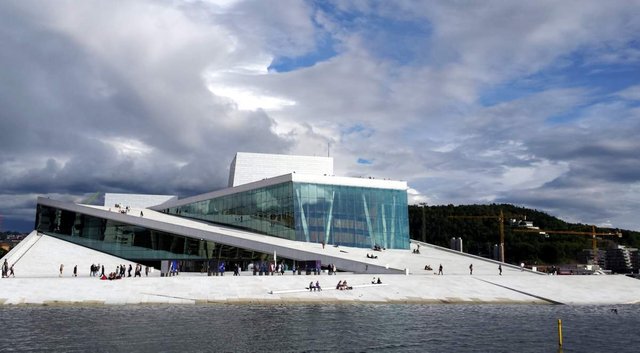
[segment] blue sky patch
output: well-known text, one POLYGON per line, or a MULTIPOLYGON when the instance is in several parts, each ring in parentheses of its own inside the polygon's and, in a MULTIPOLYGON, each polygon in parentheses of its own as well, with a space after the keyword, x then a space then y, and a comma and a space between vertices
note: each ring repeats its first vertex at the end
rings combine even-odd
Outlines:
POLYGON ((633 85, 637 84, 640 70, 640 63, 631 61, 620 63, 607 63, 595 61, 589 62, 585 59, 594 55, 586 50, 578 50, 557 60, 556 64, 534 74, 495 86, 486 88, 478 100, 481 105, 486 107, 513 100, 554 88, 588 87, 589 90, 603 96, 607 94, 619 91, 633 85))
POLYGON ((373 163, 373 161, 368 159, 360 158, 358 158, 357 163, 361 165, 372 165, 373 163))
POLYGON ((374 133, 375 131, 369 127, 365 126, 361 124, 357 123, 357 124, 352 125, 341 130, 343 136, 356 134, 366 138, 371 137, 374 133))
POLYGON ((313 66, 319 62, 326 61, 337 55, 337 51, 334 48, 334 41, 329 34, 323 34, 316 44, 316 50, 297 57, 287 57, 283 56, 274 58, 268 68, 269 71, 281 72, 290 72, 299 69, 313 66))

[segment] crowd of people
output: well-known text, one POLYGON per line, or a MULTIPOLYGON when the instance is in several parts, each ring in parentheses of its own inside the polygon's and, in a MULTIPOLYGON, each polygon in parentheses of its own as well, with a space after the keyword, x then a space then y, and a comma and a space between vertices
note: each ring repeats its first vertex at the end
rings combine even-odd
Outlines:
MULTIPOLYGON (((135 270, 130 263, 128 267, 124 264, 116 266, 116 271, 112 272, 107 275, 104 274, 104 267, 102 267, 102 272, 100 276, 100 280, 112 280, 121 279, 127 277, 132 277, 131 272, 134 271, 133 277, 142 277, 141 273, 142 273, 142 264, 136 264, 135 270)), ((149 267, 145 265, 145 276, 148 276, 149 272, 149 267)))
MULTIPOLYGON (((135 270, 132 264, 126 265, 125 264, 117 265, 115 271, 107 273, 105 271, 105 266, 98 263, 99 264, 91 264, 89 273, 90 277, 98 277, 102 280, 108 280, 119 279, 127 277, 132 277, 132 271, 134 272, 133 277, 142 277, 143 265, 139 264, 135 264, 135 270)), ((59 269, 59 277, 63 277, 65 264, 60 264, 59 269)), ((72 274, 73 278, 78 276, 78 266, 74 265, 72 274)), ((151 272, 148 266, 144 266, 145 277, 151 272)))

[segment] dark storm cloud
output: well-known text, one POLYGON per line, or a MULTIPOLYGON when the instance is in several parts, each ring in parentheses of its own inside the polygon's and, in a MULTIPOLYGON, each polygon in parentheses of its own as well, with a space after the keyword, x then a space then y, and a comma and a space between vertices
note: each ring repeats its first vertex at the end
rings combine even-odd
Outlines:
MULTIPOLYGON (((196 47, 189 54, 189 47, 167 59, 176 64, 174 73, 147 63, 153 58, 141 57, 139 61, 123 62, 122 58, 100 55, 77 34, 55 27, 56 17, 65 15, 52 7, 50 15, 34 9, 39 5, 4 2, 0 5, 0 68, 0 134, 0 211, 5 217, 5 225, 19 218, 28 223, 33 214, 35 196, 41 194, 81 196, 93 192, 128 192, 189 195, 226 186, 229 163, 237 150, 282 152, 290 143, 271 133, 273 121, 263 112, 240 112, 229 108, 227 103, 217 101, 207 90, 201 76, 210 58, 196 47), (194 62, 189 55, 204 55, 194 62)), ((108 33, 100 33, 98 40, 109 38, 108 33)), ((160 52, 155 60, 162 60, 165 53, 160 52)), ((140 55, 144 57, 144 47, 139 47, 140 55)))

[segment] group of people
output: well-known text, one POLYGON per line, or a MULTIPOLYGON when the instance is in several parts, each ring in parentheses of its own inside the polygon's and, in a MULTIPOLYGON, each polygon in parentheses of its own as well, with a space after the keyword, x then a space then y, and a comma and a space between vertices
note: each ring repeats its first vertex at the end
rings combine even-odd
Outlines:
POLYGON ((373 246, 373 250, 376 251, 381 251, 386 250, 385 248, 381 247, 380 246, 376 244, 376 245, 373 246))
MULTIPOLYGON (((128 206, 123 207, 121 204, 117 203, 113 206, 118 210, 119 213, 124 214, 128 214, 130 210, 130 207, 128 206)), ((142 217, 142 213, 141 211, 141 215, 142 217)))
POLYGON ((100 276, 104 275, 105 272, 104 265, 97 264, 91 264, 90 269, 90 277, 94 277, 100 275, 100 276))
MULTIPOLYGON (((284 275, 286 271, 290 270, 292 275, 296 274, 300 275, 304 273, 308 275, 318 275, 322 274, 322 268, 319 262, 312 264, 299 263, 298 265, 289 265, 283 261, 278 264, 268 261, 257 261, 248 265, 247 270, 253 273, 253 275, 284 275)), ((335 264, 327 264, 326 268, 328 275, 332 275, 338 273, 335 264)), ((240 265, 237 265, 237 276, 241 270, 240 265)), ((236 275, 236 268, 234 265, 234 275, 236 275)))
MULTIPOLYGON (((136 264, 135 271, 131 264, 129 264, 128 269, 125 264, 117 266, 115 271, 108 274, 108 276, 104 274, 104 266, 102 266, 102 272, 100 276, 100 280, 110 280, 121 279, 125 277, 132 277, 131 275, 132 269, 134 272, 134 277, 141 277, 142 267, 144 267, 140 264, 136 264)), ((145 265, 145 276, 148 276, 149 272, 149 267, 145 265)))
POLYGON ((2 268, 1 272, 2 274, 2 278, 7 278, 11 276, 15 277, 14 269, 14 265, 9 266, 7 259, 6 258, 3 264, 2 263, 2 268))
POLYGON ((336 284, 336 289, 339 290, 351 290, 354 288, 350 286, 349 286, 346 280, 342 281, 339 281, 337 285, 336 284))
POLYGON ((417 248, 412 250, 412 253, 415 254, 420 254, 420 245, 417 245, 417 248))
POLYGON ((367 258, 376 259, 379 257, 372 254, 367 253, 367 255, 366 253, 367 258))
POLYGON ((315 284, 311 281, 308 288, 310 292, 311 291, 320 291, 322 290, 320 285, 319 281, 316 281, 315 284))
POLYGON ((374 284, 382 284, 381 278, 379 276, 376 280, 376 277, 373 277, 373 279, 371 283, 374 284))

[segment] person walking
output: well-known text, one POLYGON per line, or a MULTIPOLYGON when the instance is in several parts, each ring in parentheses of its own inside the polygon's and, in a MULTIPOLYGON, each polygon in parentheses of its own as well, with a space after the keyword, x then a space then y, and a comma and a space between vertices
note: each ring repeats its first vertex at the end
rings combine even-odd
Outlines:
POLYGON ((443 267, 441 263, 439 266, 438 276, 439 275, 443 275, 443 267))
POLYGON ((7 277, 13 276, 15 278, 14 268, 14 264, 13 263, 10 267, 9 271, 9 275, 7 277))
POLYGON ((2 263, 2 268, 1 272, 2 274, 2 278, 8 277, 8 274, 9 266, 6 258, 3 264, 2 263))
POLYGON ((76 277, 77 277, 77 265, 75 265, 73 271, 73 276, 76 277))
POLYGON ((502 274, 502 268, 500 263, 498 268, 499 272, 500 277, 502 274))
POLYGON ((64 264, 61 264, 59 270, 59 277, 62 277, 64 266, 64 264))
POLYGON ((470 275, 472 275, 473 270, 473 266, 471 263, 469 266, 470 275))

